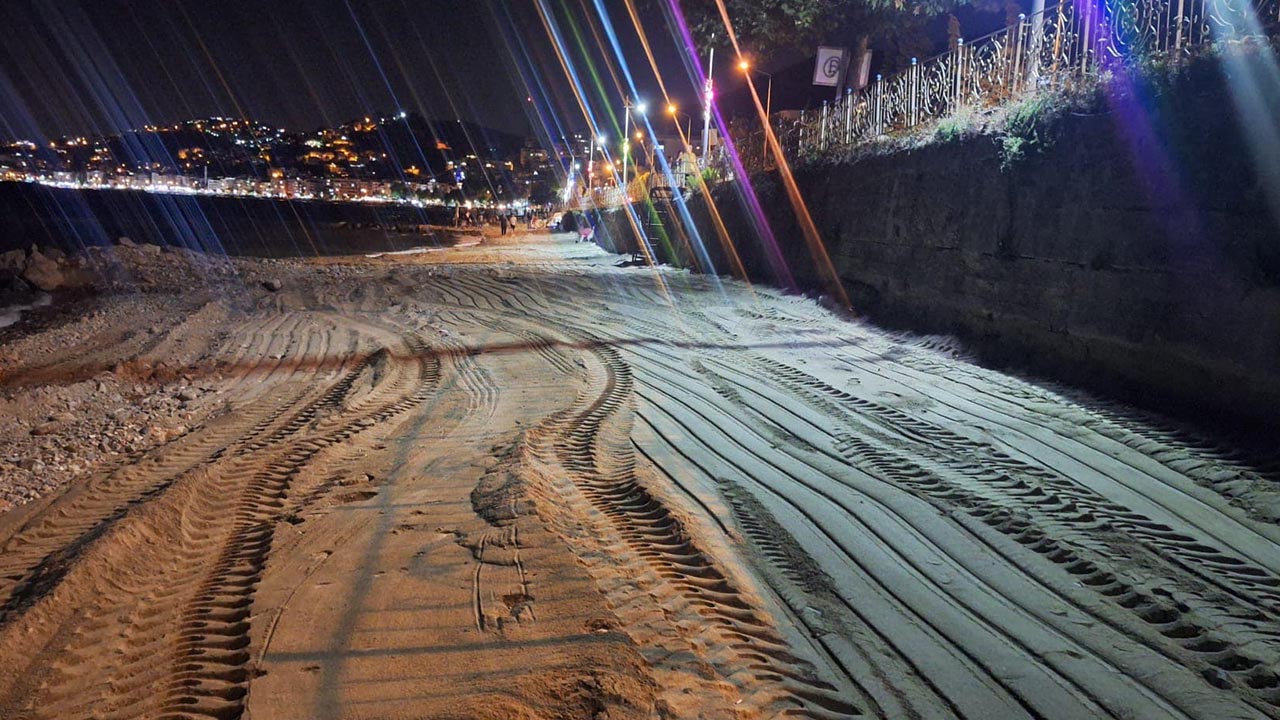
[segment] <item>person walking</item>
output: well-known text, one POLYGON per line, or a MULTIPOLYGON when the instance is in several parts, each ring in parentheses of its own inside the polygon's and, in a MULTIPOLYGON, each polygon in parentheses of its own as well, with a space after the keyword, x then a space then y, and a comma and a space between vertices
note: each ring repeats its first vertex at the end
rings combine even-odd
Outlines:
POLYGON ((691 146, 686 143, 683 150, 676 159, 676 173, 681 190, 686 192, 697 187, 699 170, 697 159, 691 146))
POLYGON ((505 213, 501 213, 499 217, 500 231, 500 236, 505 236, 507 233, 509 224, 508 217, 505 213))

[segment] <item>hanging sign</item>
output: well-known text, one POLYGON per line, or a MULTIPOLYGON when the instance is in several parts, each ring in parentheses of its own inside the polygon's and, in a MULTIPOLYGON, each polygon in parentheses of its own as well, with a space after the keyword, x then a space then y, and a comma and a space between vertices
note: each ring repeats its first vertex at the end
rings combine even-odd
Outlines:
POLYGON ((844 48, 822 46, 818 48, 813 84, 819 86, 833 87, 839 85, 848 50, 844 48))

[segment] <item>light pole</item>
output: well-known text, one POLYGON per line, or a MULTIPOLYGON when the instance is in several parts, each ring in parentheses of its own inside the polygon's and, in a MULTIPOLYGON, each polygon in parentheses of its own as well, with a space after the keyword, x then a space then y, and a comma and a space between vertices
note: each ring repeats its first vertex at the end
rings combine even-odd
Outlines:
POLYGON ((770 126, 771 112, 771 96, 772 74, 761 70, 752 68, 751 64, 746 59, 742 59, 739 63, 738 67, 746 74, 749 82, 751 82, 751 73, 754 72, 766 76, 768 80, 767 83, 764 130, 764 136, 762 146, 762 164, 768 165, 768 131, 770 126))
POLYGON ((691 138, 691 124, 692 120, 691 116, 686 113, 680 112, 677 106, 673 103, 667 104, 667 113, 671 115, 676 124, 678 132, 680 128, 678 120, 679 116, 684 116, 687 120, 685 134, 681 141, 687 144, 691 138))
POLYGON ((643 156, 645 135, 641 130, 638 129, 634 134, 634 138, 637 144, 637 153, 633 160, 633 164, 637 178, 639 174, 639 168, 638 157, 643 156))
MULTIPOLYGON (((704 122, 702 142, 702 165, 704 169, 708 166, 709 140, 709 133, 714 97, 714 86, 712 78, 714 63, 714 44, 709 49, 708 63, 704 88, 704 110, 703 115, 704 122)), ((714 41, 716 35, 712 34, 711 40, 714 41)))
POLYGON ((630 114, 633 108, 640 116, 644 115, 647 109, 645 103, 639 101, 633 105, 629 98, 624 98, 624 130, 622 150, 623 150, 622 167, 622 180, 623 192, 626 193, 627 181, 627 163, 630 156, 630 114))
POLYGON ((603 153, 607 137, 604 133, 599 135, 593 135, 591 142, 587 168, 588 177, 587 181, 588 191, 593 190, 594 160, 594 154, 598 145, 603 153))

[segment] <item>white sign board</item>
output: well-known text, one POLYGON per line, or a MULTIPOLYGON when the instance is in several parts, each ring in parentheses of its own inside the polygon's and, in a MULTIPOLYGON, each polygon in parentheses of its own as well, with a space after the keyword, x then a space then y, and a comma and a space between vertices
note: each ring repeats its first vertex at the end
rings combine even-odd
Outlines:
POLYGON ((856 78, 853 90, 861 90, 866 88, 869 83, 869 72, 872 56, 872 50, 867 50, 857 61, 855 76, 856 78))
POLYGON ((822 46, 818 48, 813 83, 814 85, 831 87, 838 86, 845 65, 846 49, 822 46))

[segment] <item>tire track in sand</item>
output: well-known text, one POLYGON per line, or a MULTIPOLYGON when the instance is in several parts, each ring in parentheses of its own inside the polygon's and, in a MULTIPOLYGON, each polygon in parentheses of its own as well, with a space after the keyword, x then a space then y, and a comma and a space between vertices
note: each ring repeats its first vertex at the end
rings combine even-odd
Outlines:
MULTIPOLYGON (((252 441, 272 427, 301 397, 302 391, 276 401, 274 405, 259 402, 214 418, 204 426, 147 453, 100 479, 90 480, 85 487, 70 488, 46 503, 27 509, 30 519, 14 528, 0 546, 0 626, 53 588, 83 549, 133 509, 153 499, 183 477, 251 445, 252 441), (245 430, 245 423, 255 423, 245 430)), ((297 375, 302 359, 287 363, 283 377, 270 379, 284 383, 297 375)), ((254 363, 244 363, 242 353, 235 362, 248 373, 254 372, 254 363)), ((270 378, 282 364, 271 361, 263 371, 270 378)), ((298 333, 299 322, 289 324, 288 334, 298 333)), ((247 343, 245 351, 250 353, 261 344, 247 343)), ((308 344, 314 336, 327 337, 328 333, 308 333, 308 344)), ((325 352, 328 341, 320 341, 319 353, 325 352)), ((253 332, 251 336, 267 341, 268 336, 253 332)))
POLYGON ((283 427, 274 434, 281 446, 251 451, 220 464, 196 490, 197 498, 186 497, 178 546, 171 549, 177 568, 122 570, 91 605, 106 610, 114 605, 135 608, 125 624, 123 648, 127 655, 115 673, 103 672, 111 679, 86 689, 79 680, 81 662, 91 665, 118 627, 115 617, 106 622, 90 620, 56 636, 48 649, 63 658, 41 687, 27 686, 28 694, 43 696, 36 718, 87 714, 108 687, 118 706, 110 712, 94 711, 107 717, 166 716, 238 717, 250 671, 247 654, 249 609, 291 482, 316 454, 419 403, 431 393, 439 366, 421 341, 409 339, 407 355, 417 373, 394 372, 369 396, 353 400, 347 396, 355 381, 389 359, 385 350, 366 358, 327 393, 294 417, 286 427, 306 430, 297 439, 283 442, 289 431, 283 427))
POLYGON ((598 362, 603 387, 595 397, 580 397, 576 404, 530 434, 536 454, 555 457, 582 498, 610 521, 616 533, 702 618, 704 627, 694 631, 717 637, 712 646, 727 649, 728 657, 713 663, 726 677, 737 674, 736 683, 746 696, 777 714, 819 717, 852 717, 864 715, 864 709, 841 695, 835 686, 817 677, 814 669, 791 652, 785 641, 753 607, 729 577, 720 571, 676 516, 639 482, 628 429, 629 418, 620 413, 631 402, 632 384, 630 370, 614 349, 582 339, 598 362))
MULTIPOLYGON (((1112 507, 1085 489, 1038 467, 1024 465, 1008 456, 987 457, 974 442, 956 436, 941 446, 956 448, 949 454, 930 446, 903 445, 904 438, 836 431, 837 447, 859 467, 926 499, 974 515, 1051 560, 1068 574, 1053 585, 1082 584, 1105 595, 1177 645, 1173 647, 1150 640, 1153 635, 1105 616, 1098 618, 1182 665, 1197 669, 1212 686, 1231 687, 1233 673, 1239 693, 1261 707, 1274 704, 1275 673, 1267 669, 1268 659, 1258 659, 1240 648, 1260 648, 1274 642, 1274 624, 1269 632, 1254 607, 1232 604, 1233 597, 1212 590, 1196 592, 1194 579, 1183 576, 1162 583, 1149 576, 1169 575, 1168 565, 1160 559, 1143 570, 1145 590, 1120 580, 1115 572, 1099 567, 1128 568, 1136 562, 1131 540, 1107 551, 1109 544, 1124 534, 1119 521, 1132 519, 1132 512, 1112 507), (1220 625, 1231 627, 1235 640, 1225 640, 1213 630, 1220 625), (1199 661, 1179 649, 1199 653, 1199 661)), ((868 418, 888 417, 920 433, 921 438, 947 432, 941 428, 921 428, 921 421, 896 410, 858 399, 858 414, 828 408, 827 413, 843 425, 868 418)), ((772 403, 770 407, 752 409, 762 417, 776 418, 794 411, 772 403)), ((1026 561, 993 547, 1016 565, 1026 567, 1026 561)), ((833 431, 813 425, 812 430, 833 431)), ((725 372, 736 371, 724 364, 725 372)))
MULTIPOLYGON (((646 380, 645 387, 660 391, 674 379, 684 379, 675 384, 682 387, 674 388, 674 395, 670 389, 663 392, 668 393, 669 397, 662 399, 652 396, 649 390, 642 391, 641 395, 660 408, 670 403, 687 405, 691 399, 697 397, 699 393, 697 389, 689 384, 689 370, 683 366, 678 367, 674 364, 663 370, 654 369, 657 375, 651 379, 646 380)), ((793 493, 779 487, 775 489, 775 482, 770 479, 777 476, 785 477, 791 474, 793 470, 784 470, 782 466, 775 466, 776 469, 744 469, 755 464, 756 460, 745 457, 733 462, 748 462, 742 471, 753 482, 760 482, 771 488, 770 493, 774 499, 790 504, 794 502, 793 493)), ((702 453, 697 456, 706 459, 725 453, 725 449, 731 449, 741 442, 739 438, 757 432, 747 428, 740 428, 730 432, 715 443, 702 446, 702 453)), ((809 462, 802 459, 804 452, 803 448, 808 444, 794 436, 785 437, 781 436, 773 439, 761 439, 761 447, 767 446, 782 450, 788 454, 794 455, 804 463, 809 462)), ((628 345, 628 350, 639 356, 661 357, 670 356, 669 362, 680 363, 675 353, 668 352, 667 347, 678 344, 672 339, 667 339, 666 343, 635 345, 628 345)), ((849 520, 860 514, 836 495, 832 495, 833 490, 825 490, 815 477, 813 481, 802 480, 798 475, 795 480, 801 480, 802 484, 807 485, 814 491, 819 493, 829 502, 835 503, 837 507, 846 507, 850 510, 849 520)), ((969 698, 963 696, 972 694, 973 685, 968 683, 961 685, 951 685, 956 689, 951 691, 953 697, 958 701, 964 697, 964 706, 972 706, 969 698), (962 691, 959 687, 967 687, 970 689, 962 691)), ((700 424, 689 425, 685 422, 689 430, 678 433, 689 438, 701 438, 708 433, 708 429, 700 424)), ((1041 692, 1039 696, 1033 695, 1026 695, 1027 699, 1038 707, 1053 695, 1041 692)), ((964 633, 969 639, 956 647, 966 653, 965 646, 973 644, 976 648, 982 646, 977 641, 977 637, 970 633, 964 633)), ((813 510, 802 511, 808 518, 808 523, 816 527, 822 527, 826 522, 812 515, 813 510)), ((911 625, 902 626, 899 621, 889 624, 890 628, 898 627, 891 632, 898 633, 911 625)), ((959 637, 942 628, 938 628, 934 631, 939 633, 939 637, 959 637)), ((740 368, 743 364, 743 360, 736 352, 730 361, 740 368)), ((777 410, 767 410, 762 418, 767 426, 768 418, 777 414, 777 410)), ((987 710, 976 710, 972 717, 985 717, 990 715, 987 710)), ((844 544, 833 535, 832 544, 836 547, 840 547, 844 544)), ((855 567, 861 565, 861 561, 850 555, 849 557, 855 567)), ((717 472, 723 473, 738 474, 738 471, 726 468, 717 472)), ((938 588, 944 594, 952 594, 945 584, 938 588)), ((902 516, 909 523, 919 523, 918 519, 902 516)), ((902 606, 903 601, 900 597, 896 602, 899 607, 910 607, 911 603, 902 606)), ((1113 672, 1107 672, 1102 675, 1095 675, 1095 684, 1097 678, 1113 674, 1113 672)), ((661 339, 666 334, 656 330, 656 337, 661 339)), ((1061 712, 1063 707, 1060 703, 1056 704, 1050 704, 1058 708, 1057 712, 1061 712)), ((1143 703, 1139 700, 1135 700, 1136 704, 1131 704, 1131 707, 1137 707, 1143 703)), ((642 362, 639 367, 648 368, 650 364, 642 362)), ((831 470, 817 470, 821 474, 828 474, 831 470)), ((761 373, 759 377, 769 377, 770 373, 761 373)), ((998 669, 992 677, 1000 677, 998 669)), ((703 416, 707 421, 712 422, 710 416, 703 416)), ((1069 677, 1074 673, 1068 672, 1063 679, 1069 677)), ((1082 689, 1074 691, 1077 695, 1081 693, 1082 689)), ((972 660, 976 661, 979 656, 972 656, 972 660)), ((759 461, 768 462, 762 456, 759 461)), ((1062 672, 1064 668, 1060 667, 1056 672, 1062 672)), ((801 467, 796 467, 794 471, 800 471, 801 467)), ((885 509, 890 509, 890 505, 884 505, 885 509)), ((1088 693, 1084 691, 1083 696, 1088 697, 1088 693)), ((747 448, 743 446, 742 450, 748 452, 747 448)), ((1060 663, 1050 663, 1050 665, 1060 665, 1060 663)), ((883 538, 879 541, 889 542, 883 538)), ((972 603, 967 599, 964 603, 972 603)), ((1085 716, 1093 717, 1092 713, 1085 716)), ((913 564, 908 560, 907 565, 913 564)), ((837 476, 831 476, 833 480, 837 476)), ((953 583, 948 579, 947 583, 953 583)), ((833 452, 832 457, 836 458, 833 452)), ((891 585, 885 588, 890 589, 891 585)), ((800 506, 796 505, 797 510, 800 506)), ((965 564, 962 560, 961 565, 965 564)))

